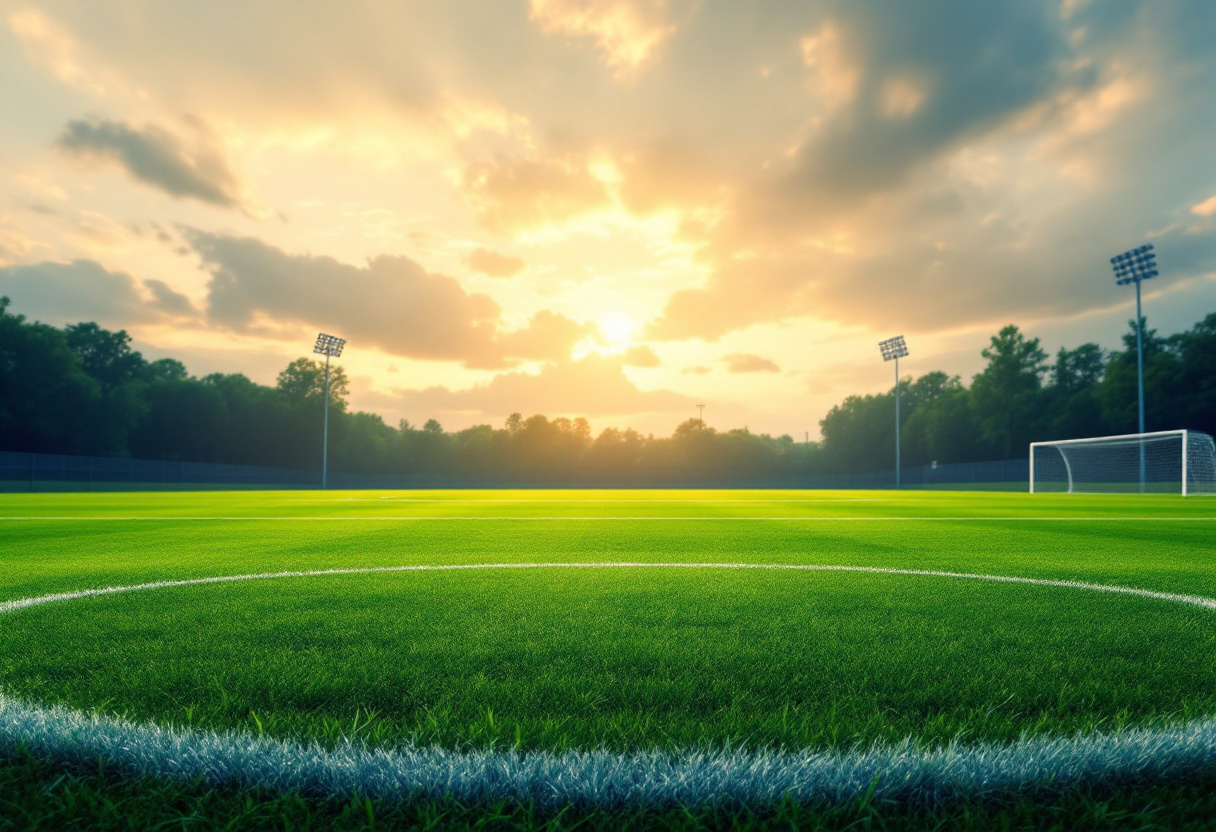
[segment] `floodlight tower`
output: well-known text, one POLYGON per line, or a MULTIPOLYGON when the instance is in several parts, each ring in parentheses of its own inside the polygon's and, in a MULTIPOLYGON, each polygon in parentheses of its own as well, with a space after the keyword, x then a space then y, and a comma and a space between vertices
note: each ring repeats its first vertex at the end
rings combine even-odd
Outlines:
MULTIPOLYGON (((1138 433, 1142 434, 1146 432, 1144 383, 1141 290, 1140 286, 1142 281, 1158 276, 1153 244, 1145 244, 1110 259, 1115 274, 1117 286, 1134 282, 1136 293, 1136 329, 1138 373, 1138 433)), ((1144 447, 1142 442, 1140 448, 1140 479, 1141 491, 1145 487, 1146 471, 1144 447)))
POLYGON ((330 358, 340 357, 346 343, 345 339, 319 332, 314 349, 314 353, 325 355, 324 390, 323 446, 322 463, 322 488, 327 489, 327 472, 328 454, 327 450, 328 428, 328 416, 330 408, 330 358))
POLYGON ((901 488, 900 422, 900 395, 899 358, 908 356, 909 353, 904 336, 900 335, 880 342, 879 346, 884 362, 894 360, 895 364, 895 484, 897 489, 901 488))

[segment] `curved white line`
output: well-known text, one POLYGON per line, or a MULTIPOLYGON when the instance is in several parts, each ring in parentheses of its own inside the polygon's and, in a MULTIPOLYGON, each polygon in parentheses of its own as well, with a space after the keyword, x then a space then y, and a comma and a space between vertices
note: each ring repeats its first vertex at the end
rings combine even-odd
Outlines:
MULTIPOLYGON (((360 793, 390 801, 450 795, 463 803, 511 799, 551 806, 574 804, 610 809, 629 806, 768 805, 787 797, 806 802, 849 804, 868 792, 873 799, 938 802, 1063 791, 1074 787, 1183 779, 1216 764, 1216 719, 1209 718, 1174 727, 1133 729, 1114 734, 1096 733, 1068 738, 1034 737, 1009 744, 988 743, 923 751, 909 740, 900 745, 841 751, 780 752, 733 749, 663 753, 464 751, 413 747, 375 749, 349 744, 330 751, 314 744, 251 736, 241 732, 199 732, 167 728, 28 703, 0 694, 0 748, 22 747, 68 761, 104 759, 129 774, 263 787, 270 790, 325 795, 360 793)), ((1122 594, 1216 610, 1216 599, 1104 584, 1010 576, 858 566, 713 563, 576 562, 427 565, 319 570, 207 577, 58 593, 0 603, 0 614, 46 603, 133 591, 259 579, 389 572, 569 568, 692 568, 827 571, 938 577, 1060 587, 1122 594)))
POLYGON ((1068 588, 1121 594, 1216 609, 1216 598, 1078 581, 943 571, 843 565, 688 562, 521 562, 517 563, 488 563, 386 566, 274 572, 149 582, 140 584, 81 590, 0 602, 0 615, 41 604, 128 592, 198 585, 281 578, 403 572, 527 569, 642 568, 757 570, 780 570, 822 572, 850 572, 978 580, 1068 588))

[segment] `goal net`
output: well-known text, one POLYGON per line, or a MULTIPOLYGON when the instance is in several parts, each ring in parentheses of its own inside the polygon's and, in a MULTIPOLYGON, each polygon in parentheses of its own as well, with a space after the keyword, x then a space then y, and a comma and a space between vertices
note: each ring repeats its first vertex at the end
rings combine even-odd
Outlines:
POLYGON ((1216 494, 1216 444, 1211 436, 1200 432, 1180 430, 1051 442, 1039 442, 1030 444, 1030 493, 1142 493, 1191 495, 1216 494))

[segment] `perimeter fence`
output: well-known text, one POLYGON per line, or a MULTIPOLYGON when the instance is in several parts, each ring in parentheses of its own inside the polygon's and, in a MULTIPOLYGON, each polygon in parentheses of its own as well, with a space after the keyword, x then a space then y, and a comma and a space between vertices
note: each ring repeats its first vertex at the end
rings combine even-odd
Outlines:
MULTIPOLYGON (((538 466, 529 468, 378 474, 329 472, 330 489, 629 488, 877 489, 894 488, 894 471, 846 474, 814 474, 792 471, 766 471, 688 466, 618 470, 595 470, 572 467, 538 466)), ((319 489, 320 472, 258 466, 24 453, 0 452, 0 491, 13 492, 280 489, 319 489)), ((901 477, 904 488, 956 490, 1026 490, 1029 481, 1028 459, 928 465, 903 468, 901 477)))

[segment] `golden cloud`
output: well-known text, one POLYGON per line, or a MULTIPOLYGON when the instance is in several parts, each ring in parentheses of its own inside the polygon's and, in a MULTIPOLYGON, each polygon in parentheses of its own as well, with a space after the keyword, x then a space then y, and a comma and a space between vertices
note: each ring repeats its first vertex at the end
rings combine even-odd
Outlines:
POLYGON ((627 76, 651 58, 661 45, 679 29, 681 23, 695 10, 696 3, 686 0, 530 0, 530 16, 544 32, 572 37, 585 37, 593 39, 607 66, 619 76, 627 76))

